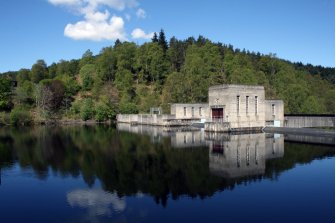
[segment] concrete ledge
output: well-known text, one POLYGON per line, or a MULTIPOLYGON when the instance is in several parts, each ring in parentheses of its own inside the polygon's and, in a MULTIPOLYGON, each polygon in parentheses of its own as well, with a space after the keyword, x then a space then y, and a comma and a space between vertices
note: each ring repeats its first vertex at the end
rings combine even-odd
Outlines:
POLYGON ((266 127, 262 130, 266 133, 278 133, 285 134, 304 135, 316 136, 331 137, 335 137, 335 131, 324 130, 320 129, 301 128, 297 128, 279 127, 266 127))

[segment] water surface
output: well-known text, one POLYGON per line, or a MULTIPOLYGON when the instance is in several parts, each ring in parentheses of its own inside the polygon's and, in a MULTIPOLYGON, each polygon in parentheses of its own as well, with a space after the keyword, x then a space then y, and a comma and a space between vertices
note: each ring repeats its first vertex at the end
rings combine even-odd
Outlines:
POLYGON ((335 181, 335 149, 330 140, 326 140, 328 145, 316 144, 298 143, 294 137, 286 141, 283 135, 273 135, 261 133, 232 135, 222 134, 208 134, 198 129, 173 129, 139 126, 119 125, 118 127, 102 126, 37 127, 31 128, 0 128, 0 170, 1 174, 0 195, 0 222, 184 222, 334 222, 335 216, 333 209, 335 181))

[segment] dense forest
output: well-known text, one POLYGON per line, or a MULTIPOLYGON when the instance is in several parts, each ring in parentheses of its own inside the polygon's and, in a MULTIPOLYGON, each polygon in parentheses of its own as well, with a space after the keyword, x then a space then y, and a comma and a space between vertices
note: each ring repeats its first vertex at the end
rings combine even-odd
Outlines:
POLYGON ((159 34, 155 34, 151 41, 140 45, 130 42, 121 42, 117 40, 113 46, 103 48, 99 54, 95 56, 89 49, 84 53, 81 59, 64 60, 48 65, 42 59, 37 61, 30 69, 22 69, 18 71, 0 74, 0 123, 27 123, 32 121, 41 122, 51 120, 89 120, 104 121, 114 119, 117 113, 137 113, 148 112, 150 107, 162 107, 164 111, 168 112, 170 103, 178 103, 206 102, 208 87, 217 84, 241 84, 264 85, 267 99, 283 99, 285 103, 285 113, 335 113, 335 68, 328 68, 299 63, 294 63, 278 58, 273 54, 265 55, 235 48, 231 45, 213 42, 201 36, 197 38, 191 37, 185 40, 179 40, 174 37, 167 41, 163 29, 159 34))

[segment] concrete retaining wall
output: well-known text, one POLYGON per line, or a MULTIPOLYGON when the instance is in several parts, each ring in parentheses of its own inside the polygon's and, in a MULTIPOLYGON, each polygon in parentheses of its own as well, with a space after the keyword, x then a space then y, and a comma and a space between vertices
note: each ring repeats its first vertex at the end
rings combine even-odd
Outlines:
POLYGON ((285 116, 284 123, 284 127, 295 128, 314 127, 335 127, 335 116, 329 116, 319 115, 321 116, 313 115, 307 115, 305 116, 301 115, 293 116, 289 115, 291 116, 285 116))
POLYGON ((145 125, 166 126, 185 126, 190 125, 194 122, 200 122, 200 119, 177 119, 176 120, 175 115, 167 115, 147 114, 134 114, 126 115, 121 114, 117 115, 117 122, 121 123, 140 124, 145 125))

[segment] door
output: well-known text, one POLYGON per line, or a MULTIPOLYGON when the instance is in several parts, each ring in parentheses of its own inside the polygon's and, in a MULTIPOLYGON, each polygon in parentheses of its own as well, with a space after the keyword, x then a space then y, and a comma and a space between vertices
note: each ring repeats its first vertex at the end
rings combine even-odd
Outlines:
POLYGON ((223 120, 224 116, 223 108, 212 108, 212 119, 215 120, 223 120))

